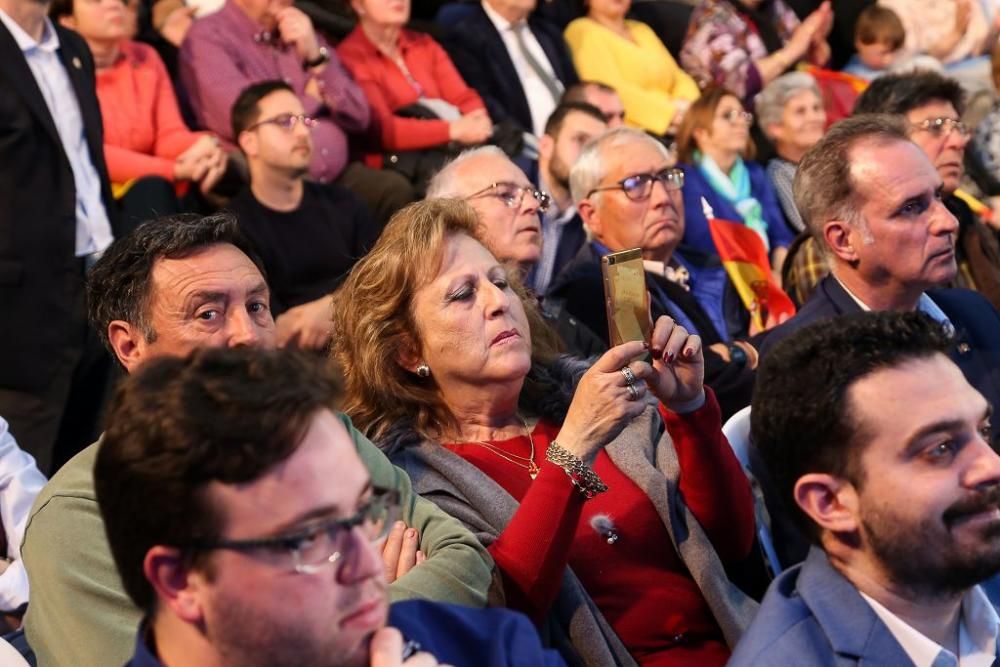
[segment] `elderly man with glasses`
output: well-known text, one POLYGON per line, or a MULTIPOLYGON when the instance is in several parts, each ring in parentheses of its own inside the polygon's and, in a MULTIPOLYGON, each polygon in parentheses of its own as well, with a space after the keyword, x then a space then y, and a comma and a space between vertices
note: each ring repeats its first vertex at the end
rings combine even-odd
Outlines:
MULTIPOLYGON (((464 151, 433 177, 428 185, 427 198, 462 198, 476 210, 486 232, 486 239, 492 253, 502 261, 514 264, 520 269, 520 278, 524 281, 542 259, 543 241, 543 223, 541 216, 553 208, 552 196, 532 185, 526 174, 499 149, 492 145, 464 151)), ((595 334, 559 306, 561 302, 544 299, 541 303, 543 313, 570 352, 582 357, 603 353, 608 347, 595 334)))
POLYGON ((316 122, 305 114, 302 104, 290 86, 282 81, 265 81, 247 87, 236 100, 231 113, 233 132, 249 166, 250 182, 231 204, 243 232, 253 241, 265 266, 271 291, 278 345, 320 350, 328 344, 331 317, 329 297, 357 261, 371 248, 381 230, 359 197, 341 185, 306 180, 313 151, 312 129, 316 122))
POLYGON ((479 610, 422 600, 390 604, 379 546, 400 514, 397 492, 375 487, 334 405, 338 386, 314 361, 288 352, 239 349, 203 349, 184 359, 173 357, 153 361, 123 382, 111 409, 109 424, 93 470, 96 493, 115 563, 130 599, 145 612, 131 667, 176 667, 214 664, 218 667, 408 665, 430 667, 439 663, 496 665, 563 665, 557 653, 542 649, 538 635, 527 618, 506 610, 479 610))
POLYGON ((645 270, 645 283, 650 296, 652 319, 667 315, 700 335, 705 345, 706 383, 715 391, 725 417, 748 404, 756 360, 754 348, 746 342, 725 343, 691 285, 685 261, 674 252, 684 234, 683 173, 674 167, 675 161, 663 145, 643 132, 629 128, 617 128, 588 143, 570 171, 571 194, 592 239, 556 279, 549 293, 549 301, 558 299, 571 314, 607 340, 608 327, 600 258, 609 253, 635 248, 642 248, 645 270))

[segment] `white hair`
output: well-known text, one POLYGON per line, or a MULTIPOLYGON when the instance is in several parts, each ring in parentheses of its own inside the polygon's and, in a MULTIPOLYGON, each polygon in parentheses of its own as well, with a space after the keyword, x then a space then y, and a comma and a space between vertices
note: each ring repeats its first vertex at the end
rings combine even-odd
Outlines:
POLYGON ((605 156, 613 151, 638 142, 645 143, 657 149, 667 161, 673 162, 673 157, 668 149, 659 141, 639 129, 627 127, 620 127, 608 131, 594 138, 585 145, 570 170, 570 188, 572 200, 577 203, 587 198, 588 193, 598 186, 606 174, 605 156))
POLYGON ((483 156, 493 156, 502 158, 509 161, 509 157, 502 149, 493 145, 486 145, 465 150, 441 168, 429 181, 425 199, 450 198, 466 196, 471 193, 464 192, 458 174, 459 168, 465 161, 483 156))
POLYGON ((822 101, 822 96, 816 81, 811 75, 805 72, 795 71, 780 76, 767 85, 755 98, 755 109, 759 126, 766 136, 771 137, 768 128, 772 125, 780 125, 785 106, 792 97, 805 90, 811 91, 822 101))

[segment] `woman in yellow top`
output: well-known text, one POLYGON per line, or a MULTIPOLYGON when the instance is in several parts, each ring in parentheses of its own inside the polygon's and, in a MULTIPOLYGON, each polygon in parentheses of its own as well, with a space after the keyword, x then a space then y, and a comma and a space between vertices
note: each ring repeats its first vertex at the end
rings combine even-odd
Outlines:
POLYGON ((699 97, 699 88, 693 79, 683 71, 651 28, 644 23, 624 18, 631 5, 631 0, 589 0, 588 15, 573 21, 567 26, 564 35, 571 51, 576 69, 581 79, 601 82, 616 89, 624 103, 627 123, 658 135, 672 133, 692 101, 699 97))

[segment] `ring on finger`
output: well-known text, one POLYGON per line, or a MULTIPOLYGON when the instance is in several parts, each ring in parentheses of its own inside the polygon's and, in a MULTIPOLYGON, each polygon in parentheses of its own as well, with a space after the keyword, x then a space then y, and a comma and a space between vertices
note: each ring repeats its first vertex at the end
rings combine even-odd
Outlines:
POLYGON ((628 400, 633 401, 638 400, 639 396, 639 392, 635 385, 630 383, 625 386, 628 392, 628 400))
POLYGON ((624 377, 628 386, 632 385, 636 382, 636 378, 633 372, 630 367, 626 365, 620 369, 620 372, 624 377))

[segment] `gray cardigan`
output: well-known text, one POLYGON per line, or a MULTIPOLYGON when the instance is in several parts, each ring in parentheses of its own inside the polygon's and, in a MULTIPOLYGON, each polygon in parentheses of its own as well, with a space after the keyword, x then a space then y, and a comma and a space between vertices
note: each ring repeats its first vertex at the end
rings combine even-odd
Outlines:
MULTIPOLYGON (((680 467, 672 441, 655 406, 651 405, 605 448, 616 466, 645 492, 661 517, 677 551, 706 600, 730 647, 734 646, 748 626, 759 605, 728 580, 721 561, 709 539, 681 498, 678 488, 680 467)), ((423 440, 407 428, 395 428, 379 444, 394 462, 409 474, 415 491, 439 505, 444 511, 460 520, 486 545, 491 544, 507 526, 519 504, 498 484, 472 464, 434 442, 423 440)), ((561 587, 543 628, 544 639, 567 655, 577 654, 582 665, 635 665, 634 661, 568 566, 561 587)), ((492 594, 491 603, 503 605, 503 594, 497 584, 492 594)), ((572 378, 566 377, 562 394, 572 396, 572 378)))

